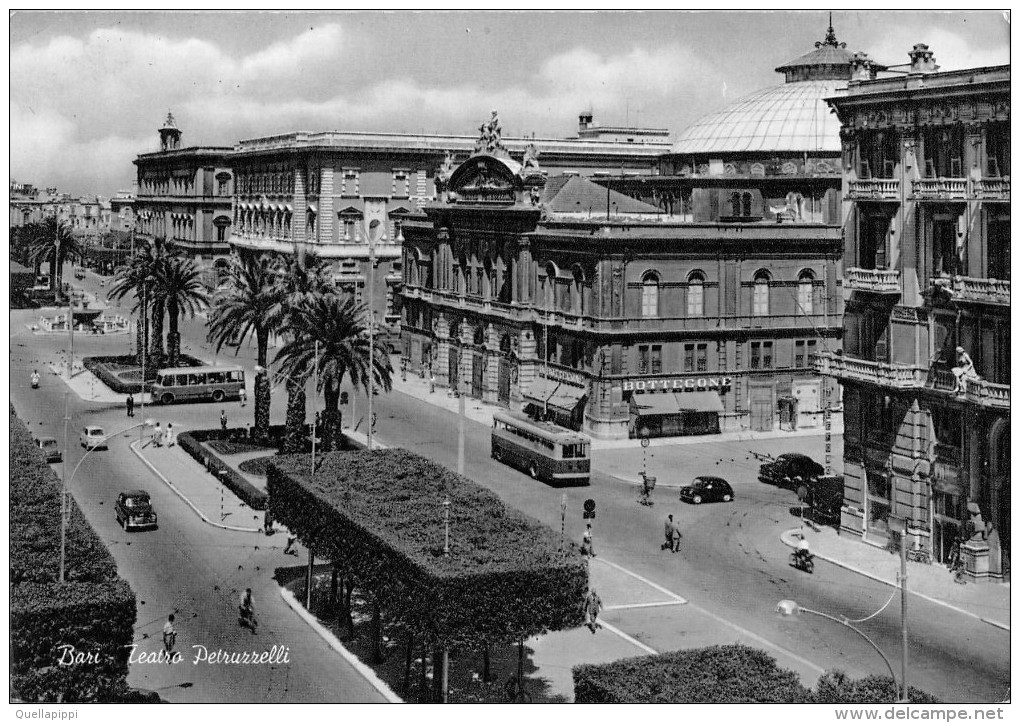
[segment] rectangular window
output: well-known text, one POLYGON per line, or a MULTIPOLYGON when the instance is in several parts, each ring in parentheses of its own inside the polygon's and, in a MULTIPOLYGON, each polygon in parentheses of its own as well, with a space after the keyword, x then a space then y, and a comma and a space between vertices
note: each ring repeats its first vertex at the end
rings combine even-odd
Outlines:
POLYGON ((645 375, 649 373, 650 364, 649 353, 649 345, 638 346, 638 374, 645 375))
POLYGON ((696 359, 696 372, 703 372, 707 371, 707 344, 698 344, 696 351, 697 354, 696 359))
POLYGON ((795 340, 794 357, 794 368, 803 368, 805 365, 805 340, 795 340))
POLYGON ((762 342, 762 369, 770 369, 774 367, 772 362, 773 358, 772 352, 773 350, 773 341, 762 342))
POLYGON ((750 342, 750 369, 757 369, 761 368, 761 342, 750 342))
POLYGON ((816 360, 816 340, 807 340, 807 363, 808 367, 813 366, 816 360))
POLYGON ((651 348, 651 374, 660 374, 662 371, 662 349, 661 345, 653 345, 651 348))
POLYGON ((695 344, 686 344, 684 347, 684 372, 694 372, 694 366, 695 344))

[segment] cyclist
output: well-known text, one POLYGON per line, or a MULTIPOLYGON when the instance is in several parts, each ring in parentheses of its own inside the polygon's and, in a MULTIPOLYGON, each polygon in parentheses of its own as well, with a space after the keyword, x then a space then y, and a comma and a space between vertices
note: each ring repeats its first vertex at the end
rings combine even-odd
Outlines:
POLYGON ((31 375, 31 385, 33 389, 38 389, 40 381, 40 376, 37 370, 34 370, 31 375))

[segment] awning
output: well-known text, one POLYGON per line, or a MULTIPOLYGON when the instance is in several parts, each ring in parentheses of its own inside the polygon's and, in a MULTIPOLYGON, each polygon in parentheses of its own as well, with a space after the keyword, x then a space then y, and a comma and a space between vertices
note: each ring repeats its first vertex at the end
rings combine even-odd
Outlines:
POLYGON ((636 409, 637 414, 642 416, 653 415, 676 414, 678 410, 677 402, 673 394, 665 393, 645 393, 632 395, 632 404, 636 409))
POLYGON ((548 405, 564 411, 571 415, 581 400, 585 395, 585 390, 572 384, 560 383, 548 399, 548 405))
POLYGON ((555 391, 559 383, 544 377, 536 377, 524 395, 525 399, 544 406, 555 391))
POLYGON ((674 394, 677 403, 681 410, 701 412, 711 412, 722 413, 724 408, 717 392, 711 391, 675 392, 674 394))

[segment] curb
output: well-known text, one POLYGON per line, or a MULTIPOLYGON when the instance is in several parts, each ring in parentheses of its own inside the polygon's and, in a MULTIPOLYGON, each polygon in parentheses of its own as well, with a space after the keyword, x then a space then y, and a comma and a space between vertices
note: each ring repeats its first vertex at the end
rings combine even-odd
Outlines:
MULTIPOLYGON (((949 609, 975 619, 996 628, 1009 632, 1011 631, 1010 626, 997 621, 986 618, 967 610, 930 596, 913 590, 907 590, 911 594, 929 602, 949 609)), ((894 588, 899 588, 898 584, 877 576, 861 569, 815 552, 813 556, 834 565, 894 588)), ((799 529, 792 529, 781 533, 780 538, 782 543, 792 548, 796 545, 788 541, 787 537, 799 534, 799 529)))
POLYGON ((138 442, 136 441, 129 444, 129 446, 137 457, 177 495, 181 499, 196 512, 205 523, 218 528, 231 531, 254 533, 261 533, 264 531, 260 528, 251 528, 225 525, 212 521, 200 510, 164 475, 137 449, 138 442))
POLYGON ((287 605, 319 635, 324 641, 347 662, 378 692, 390 703, 400 703, 404 702, 373 670, 345 648, 333 634, 325 628, 299 603, 291 592, 282 586, 279 593, 287 605))

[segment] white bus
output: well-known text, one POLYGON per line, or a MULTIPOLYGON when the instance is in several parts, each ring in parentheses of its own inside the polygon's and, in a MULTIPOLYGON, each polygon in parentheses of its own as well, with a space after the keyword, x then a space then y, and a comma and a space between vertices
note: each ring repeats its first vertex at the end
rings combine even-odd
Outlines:
POLYGON ((591 440, 584 435, 546 423, 533 420, 520 413, 496 412, 493 416, 493 427, 491 435, 491 456, 496 460, 526 471, 531 477, 555 483, 586 485, 590 483, 590 458, 591 440))
POLYGON ((186 367, 162 369, 158 372, 156 380, 150 386, 151 398, 163 404, 169 404, 180 401, 205 400, 220 402, 226 399, 237 400, 245 384, 245 370, 239 366, 204 366, 202 367, 186 367))

